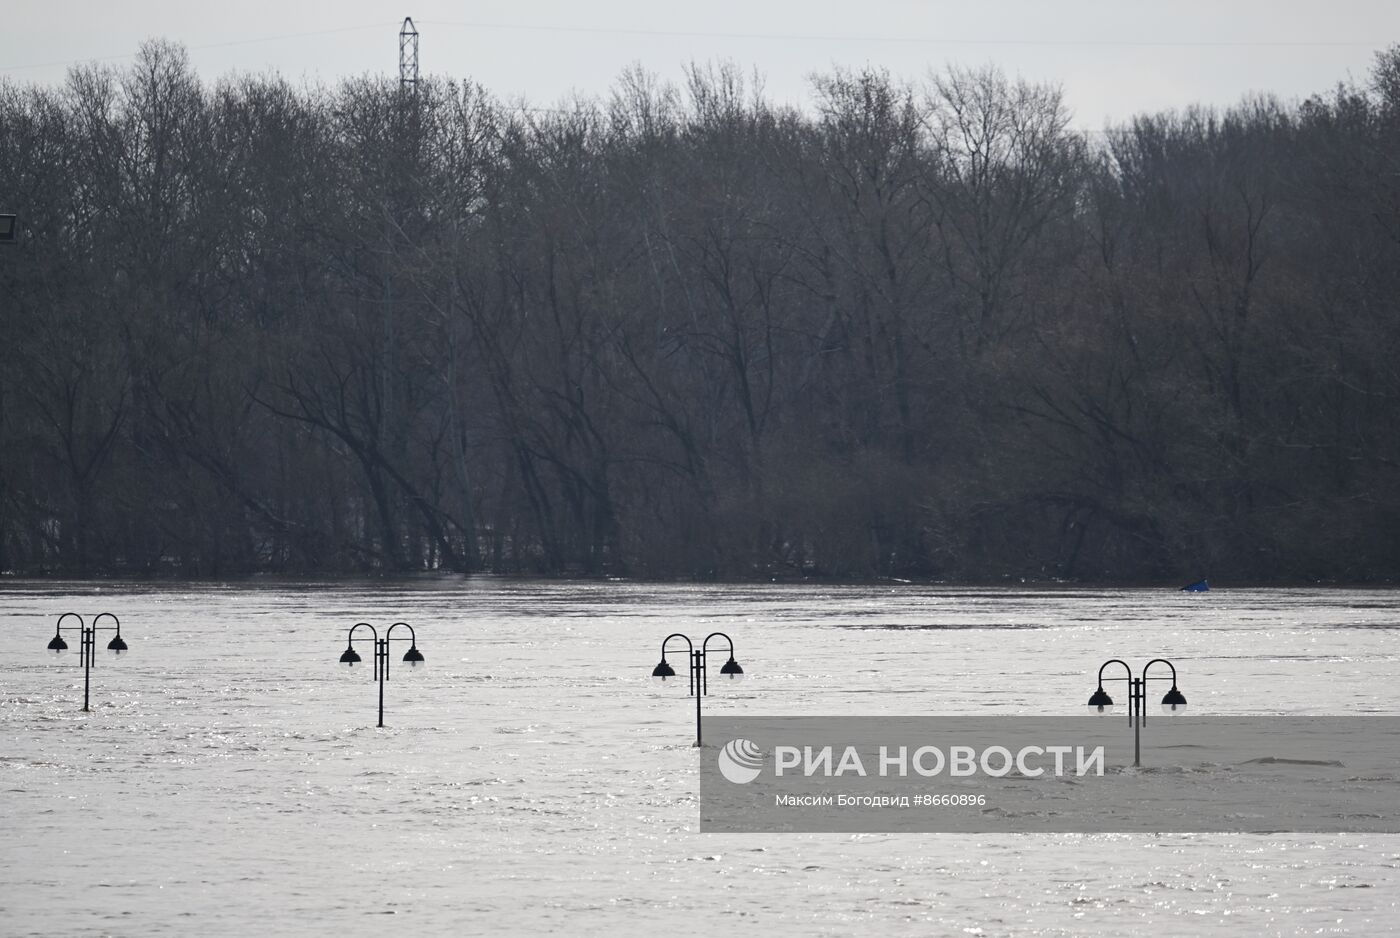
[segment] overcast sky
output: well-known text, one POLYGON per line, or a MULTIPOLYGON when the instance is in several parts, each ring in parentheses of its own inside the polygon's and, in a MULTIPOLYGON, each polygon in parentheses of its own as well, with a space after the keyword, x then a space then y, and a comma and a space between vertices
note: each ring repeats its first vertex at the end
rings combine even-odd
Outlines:
POLYGON ((573 92, 603 94, 623 68, 638 63, 666 78, 679 79, 684 62, 728 59, 761 72, 771 99, 803 105, 809 98, 807 75, 839 66, 879 66, 911 79, 944 65, 996 63, 1012 74, 1062 84, 1079 126, 1094 129, 1137 112, 1201 102, 1228 105, 1249 92, 1270 91, 1290 99, 1327 89, 1346 77, 1365 78, 1375 51, 1400 40, 1400 0, 1156 0, 844 0, 708 0, 683 4, 658 0, 598 0, 590 3, 553 0, 412 0, 403 4, 349 0, 234 0, 216 3, 194 0, 0 0, 0 77, 23 82, 61 82, 69 64, 90 60, 127 61, 143 38, 161 36, 184 43, 200 73, 210 80, 232 71, 275 70, 290 78, 332 81, 340 76, 397 73, 397 32, 404 15, 412 16, 419 30, 422 73, 474 79, 499 96, 550 105, 573 92))

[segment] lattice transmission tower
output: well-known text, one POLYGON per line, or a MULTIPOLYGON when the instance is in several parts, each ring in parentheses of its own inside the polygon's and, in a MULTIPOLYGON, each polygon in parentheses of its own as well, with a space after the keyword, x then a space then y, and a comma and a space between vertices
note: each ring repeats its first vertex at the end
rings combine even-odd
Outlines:
POLYGON ((401 87, 416 91, 419 79, 419 34, 411 18, 405 17, 399 35, 399 70, 401 87))

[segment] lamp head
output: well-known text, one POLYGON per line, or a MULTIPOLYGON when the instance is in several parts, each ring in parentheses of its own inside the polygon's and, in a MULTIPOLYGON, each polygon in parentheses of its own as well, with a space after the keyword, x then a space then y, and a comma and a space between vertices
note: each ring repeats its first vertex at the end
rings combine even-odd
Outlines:
POLYGON ((128 646, 118 633, 107 645, 107 650, 115 656, 119 657, 125 655, 128 650, 128 646))
POLYGON ((47 645, 47 650, 56 655, 60 654, 67 650, 68 646, 60 634, 57 632, 47 645))
POLYGON ((1111 711, 1114 705, 1112 699, 1100 685, 1088 701, 1088 706, 1089 710, 1092 715, 1098 715, 1107 713, 1111 711))
POLYGON ((737 683, 744 680, 745 674, 742 668, 732 655, 720 670, 722 677, 727 681, 733 683, 737 683))
POLYGON ((674 670, 664 658, 663 658, 658 665, 654 668, 651 676, 653 681, 660 685, 664 685, 669 680, 675 678, 676 675, 674 670))
POLYGON ((359 654, 354 650, 353 646, 347 646, 347 648, 340 657, 339 662, 348 668, 352 668, 362 660, 359 654))
POLYGON ((425 666, 425 661, 424 657, 414 643, 404 655, 402 660, 412 669, 420 670, 425 666))
POLYGON ((1184 713, 1187 707, 1187 700, 1175 685, 1162 697, 1161 708, 1163 713, 1174 716, 1184 713))

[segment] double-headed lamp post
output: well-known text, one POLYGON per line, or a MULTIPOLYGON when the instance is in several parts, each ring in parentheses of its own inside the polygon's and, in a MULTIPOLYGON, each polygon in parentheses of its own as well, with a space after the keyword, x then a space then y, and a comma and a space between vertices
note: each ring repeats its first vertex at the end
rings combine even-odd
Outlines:
POLYGON ((706 654, 709 641, 717 637, 722 638, 728 643, 729 658, 720 669, 721 679, 730 683, 738 683, 744 679, 744 672, 735 659, 733 641, 726 633, 714 632, 706 637, 698 650, 687 636, 681 633, 673 633, 663 640, 660 663, 652 670, 652 679, 662 686, 676 679, 676 672, 666 660, 667 645, 674 639, 684 640, 688 648, 690 694, 696 698, 696 747, 702 746, 701 711, 702 697, 708 693, 706 654))
POLYGON ((1106 679, 1111 680, 1123 680, 1129 682, 1129 703, 1128 712, 1129 726, 1134 729, 1134 767, 1140 766, 1140 741, 1141 727, 1146 723, 1146 681, 1151 680, 1171 680, 1171 688, 1161 699, 1161 707, 1164 714, 1175 716, 1183 714, 1187 707, 1186 697, 1178 690, 1176 669, 1170 661, 1158 658, 1148 662, 1142 669, 1140 676, 1134 676, 1131 667, 1120 659, 1111 659, 1100 666, 1098 677, 1098 687, 1087 703, 1091 715, 1104 715, 1112 712, 1115 704, 1103 687, 1105 669, 1114 664, 1122 665, 1126 673, 1125 677, 1106 679), (1170 669, 1170 678, 1149 676, 1150 669, 1157 664, 1164 665, 1170 669))
POLYGON ((55 635, 47 645, 47 650, 58 656, 69 648, 62 636, 65 620, 71 617, 77 620, 77 625, 66 625, 69 630, 76 629, 80 635, 80 663, 84 669, 84 697, 82 711, 89 712, 90 684, 90 672, 95 663, 96 632, 111 630, 116 634, 107 644, 106 648, 115 657, 120 657, 128 653, 128 645, 121 637, 119 619, 112 613, 102 613, 94 618, 92 625, 87 625, 81 615, 73 613, 65 613, 58 618, 55 635), (98 625, 105 618, 112 618, 113 626, 98 625))
POLYGON ((425 658, 416 646, 416 637, 412 626, 404 622, 396 622, 387 629, 382 639, 371 624, 361 621, 350 627, 347 639, 347 647, 338 660, 341 665, 352 671, 361 666, 362 658, 353 646, 356 631, 361 628, 368 629, 374 641, 373 662, 373 677, 378 683, 378 727, 384 727, 384 685, 388 678, 389 664, 389 642, 394 641, 410 641, 410 646, 402 659, 412 672, 423 670, 425 658), (408 630, 408 637, 394 637, 393 631, 400 626, 408 630))

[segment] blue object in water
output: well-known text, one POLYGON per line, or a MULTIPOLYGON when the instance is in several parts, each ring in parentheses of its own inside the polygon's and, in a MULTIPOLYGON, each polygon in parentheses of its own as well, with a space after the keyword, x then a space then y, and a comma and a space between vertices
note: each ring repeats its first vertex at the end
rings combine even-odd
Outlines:
POLYGON ((1207 579, 1203 579, 1183 587, 1181 591, 1198 592, 1204 592, 1209 591, 1210 587, 1207 579))

